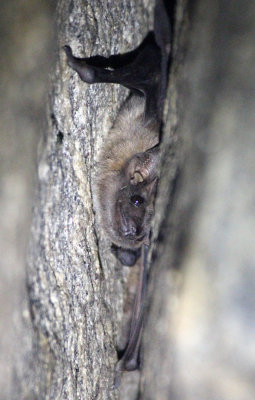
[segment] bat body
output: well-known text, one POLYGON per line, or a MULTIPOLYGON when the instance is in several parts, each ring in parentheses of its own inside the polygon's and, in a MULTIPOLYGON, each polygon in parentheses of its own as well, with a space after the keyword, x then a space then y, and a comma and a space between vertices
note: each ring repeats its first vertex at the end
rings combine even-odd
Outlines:
POLYGON ((110 132, 100 156, 95 187, 95 208, 103 228, 113 244, 113 250, 122 264, 132 266, 139 258, 140 266, 140 275, 128 342, 124 354, 117 367, 117 373, 123 369, 132 370, 138 368, 138 356, 141 333, 146 275, 146 263, 151 227, 158 176, 159 148, 159 137, 167 79, 167 71, 170 49, 171 34, 169 20, 163 1, 157 0, 155 10, 154 32, 150 32, 138 48, 126 54, 109 56, 109 58, 98 56, 87 58, 74 58, 70 46, 65 46, 66 53, 69 66, 77 72, 82 80, 88 83, 118 83, 130 89, 132 94, 121 109, 113 127, 110 132))
POLYGON ((115 246, 115 252, 125 265, 132 265, 132 253, 135 260, 137 251, 143 243, 147 243, 150 232, 150 224, 153 213, 153 207, 157 178, 158 148, 159 124, 153 120, 145 126, 144 119, 144 109, 145 103, 144 98, 133 96, 126 103, 118 116, 114 126, 102 151, 100 158, 96 182, 96 208, 99 212, 103 228, 115 246))

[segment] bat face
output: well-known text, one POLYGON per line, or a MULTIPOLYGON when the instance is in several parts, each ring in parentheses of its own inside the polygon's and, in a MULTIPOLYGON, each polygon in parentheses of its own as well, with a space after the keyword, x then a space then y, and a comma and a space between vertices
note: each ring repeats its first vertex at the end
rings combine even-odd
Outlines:
MULTIPOLYGON (((144 244, 148 244, 154 207, 154 203, 158 178, 159 146, 156 146, 146 151, 137 153, 127 159, 117 163, 113 158, 115 152, 110 152, 106 149, 102 154, 96 179, 94 189, 94 198, 95 208, 100 220, 101 225, 109 237, 113 244, 124 249, 137 250, 144 244)), ((125 141, 121 140, 122 155, 124 148, 127 154, 129 152, 128 145, 129 140, 125 141)), ((133 265, 129 259, 125 259, 124 265, 133 265)), ((157 136, 157 130, 153 134, 157 136)), ((119 259, 123 258, 118 256, 119 259)))
POLYGON ((153 213, 153 206, 155 195, 156 184, 157 180, 155 179, 150 183, 144 182, 134 185, 130 184, 122 188, 117 192, 115 208, 115 230, 117 231, 123 247, 130 248, 135 248, 140 247, 143 243, 148 242, 148 238, 150 230, 150 224, 153 213))

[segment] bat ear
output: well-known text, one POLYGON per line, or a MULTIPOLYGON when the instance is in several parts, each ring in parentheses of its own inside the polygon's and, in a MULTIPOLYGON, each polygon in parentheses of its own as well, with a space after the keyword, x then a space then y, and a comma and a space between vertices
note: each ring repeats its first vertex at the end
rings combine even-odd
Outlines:
POLYGON ((142 153, 138 153, 131 158, 128 162, 126 169, 126 174, 129 181, 132 185, 136 185, 143 182, 150 182, 154 180, 157 176, 157 169, 159 157, 159 150, 158 146, 157 146, 142 153))

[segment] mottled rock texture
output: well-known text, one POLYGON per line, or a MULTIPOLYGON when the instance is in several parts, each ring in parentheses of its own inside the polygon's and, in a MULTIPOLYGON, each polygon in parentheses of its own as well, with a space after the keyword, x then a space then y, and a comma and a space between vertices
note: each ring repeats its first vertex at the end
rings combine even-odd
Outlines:
MULTIPOLYGON (((125 52, 134 48, 139 44, 152 24, 153 4, 147 1, 109 2, 59 1, 57 9, 57 58, 56 72, 53 77, 48 110, 48 126, 41 149, 38 168, 39 186, 34 212, 28 260, 28 290, 35 335, 33 341, 33 388, 29 388, 35 398, 70 399, 118 399, 121 393, 112 390, 117 356, 116 348, 120 340, 127 285, 131 269, 125 268, 118 264, 110 251, 110 243, 95 224, 92 199, 93 179, 96 173, 95 167, 99 151, 121 105, 128 95, 128 91, 115 85, 101 85, 89 86, 80 81, 79 77, 67 65, 63 46, 68 43, 76 56, 107 55, 125 52)), ((133 383, 137 387, 137 372, 132 374, 133 383)), ((128 399, 134 390, 130 381, 128 399)))

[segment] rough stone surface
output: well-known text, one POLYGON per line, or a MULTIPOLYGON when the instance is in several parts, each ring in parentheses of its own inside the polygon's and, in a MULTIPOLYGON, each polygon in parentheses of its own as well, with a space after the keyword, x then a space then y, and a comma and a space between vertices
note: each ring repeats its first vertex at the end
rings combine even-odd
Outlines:
POLYGON ((55 75, 52 79, 52 88, 48 113, 48 128, 41 149, 38 169, 39 187, 34 212, 28 263, 28 290, 34 330, 32 376, 33 387, 28 388, 32 399, 101 399, 134 398, 137 390, 137 372, 126 377, 128 391, 123 378, 123 389, 112 391, 117 358, 116 347, 120 339, 127 280, 130 269, 120 266, 108 249, 110 244, 95 225, 92 198, 93 177, 96 172, 95 166, 99 150, 112 124, 119 108, 127 96, 128 91, 115 85, 85 85, 67 65, 63 47, 66 43, 71 46, 76 56, 107 55, 129 51, 139 45, 152 23, 152 5, 148 1, 90 2, 65 0, 58 3, 57 18, 58 30, 57 63, 55 75), (100 246, 100 257, 98 250, 98 242, 100 246))

